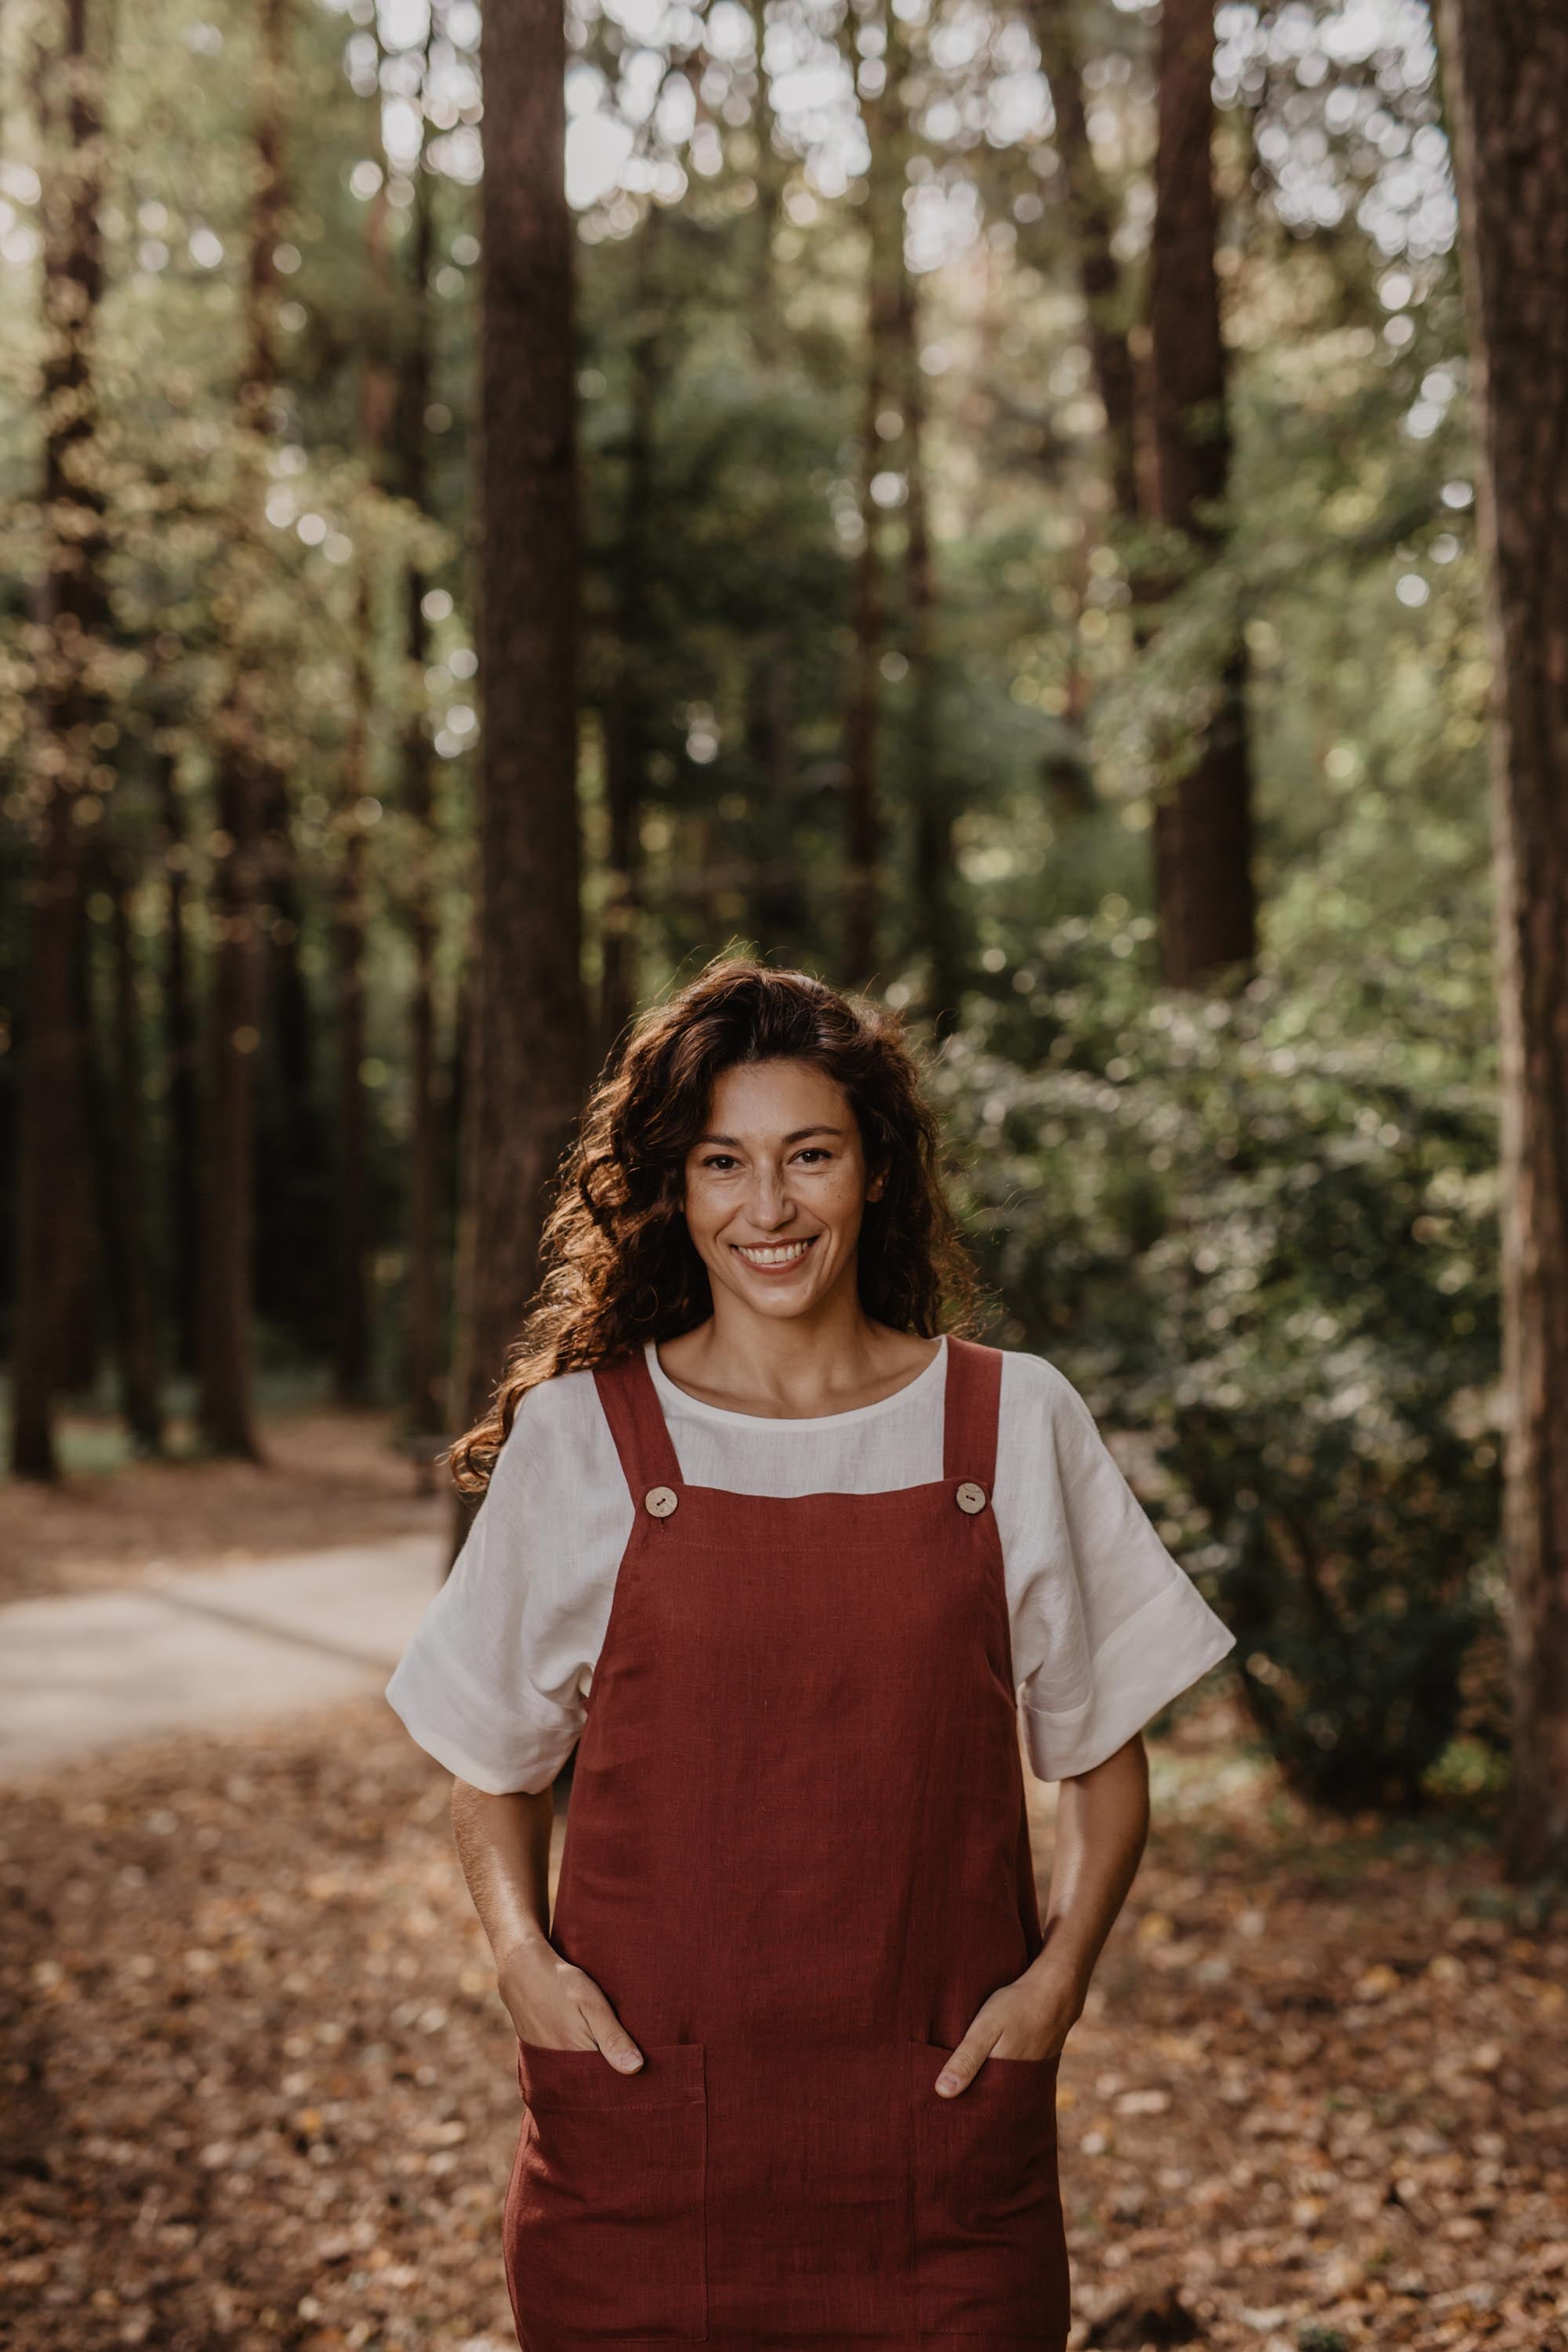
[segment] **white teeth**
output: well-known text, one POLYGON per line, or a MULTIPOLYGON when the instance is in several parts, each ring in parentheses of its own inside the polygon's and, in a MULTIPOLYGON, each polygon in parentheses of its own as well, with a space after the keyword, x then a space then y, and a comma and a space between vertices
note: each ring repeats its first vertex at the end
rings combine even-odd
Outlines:
POLYGON ((794 1262, 805 1255, 810 1244, 803 1242, 779 1245, 736 1245, 740 1255, 750 1262, 759 1265, 778 1265, 794 1262))

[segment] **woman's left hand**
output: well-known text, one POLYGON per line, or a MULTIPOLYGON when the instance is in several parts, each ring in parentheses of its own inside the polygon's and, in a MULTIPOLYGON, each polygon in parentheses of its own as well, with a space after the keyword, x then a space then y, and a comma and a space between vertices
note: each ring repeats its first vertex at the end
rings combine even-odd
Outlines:
POLYGON ((1038 2061, 1057 2056, 1082 2010, 1086 1989, 1075 1975, 1060 1967, 1046 1968, 1042 1957, 1020 1978, 993 1992, 983 2004, 936 2079, 938 2095, 954 2097, 968 2086, 989 2056, 1038 2061))

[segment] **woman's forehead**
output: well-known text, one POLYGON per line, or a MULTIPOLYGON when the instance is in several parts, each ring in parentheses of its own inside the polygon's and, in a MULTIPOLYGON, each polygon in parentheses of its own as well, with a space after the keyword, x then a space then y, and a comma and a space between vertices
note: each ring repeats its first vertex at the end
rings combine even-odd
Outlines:
POLYGON ((853 1117, 842 1088, 829 1075, 812 1064, 792 1058, 738 1066, 721 1074, 712 1087, 706 1128, 738 1135, 747 1131, 780 1138, 798 1130, 825 1124, 843 1129, 853 1125, 853 1117))

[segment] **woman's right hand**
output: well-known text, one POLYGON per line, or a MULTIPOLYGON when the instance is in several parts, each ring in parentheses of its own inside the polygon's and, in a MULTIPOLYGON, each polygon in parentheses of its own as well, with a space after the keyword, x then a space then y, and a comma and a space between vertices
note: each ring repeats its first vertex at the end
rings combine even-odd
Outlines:
POLYGON ((562 1958, 546 1941, 532 1939, 508 1957, 498 1973, 498 1990, 521 2041, 547 2049, 598 2050, 609 2064, 625 2073, 635 2071, 643 2064, 642 2054, 621 2024, 603 1990, 584 1971, 562 1958))

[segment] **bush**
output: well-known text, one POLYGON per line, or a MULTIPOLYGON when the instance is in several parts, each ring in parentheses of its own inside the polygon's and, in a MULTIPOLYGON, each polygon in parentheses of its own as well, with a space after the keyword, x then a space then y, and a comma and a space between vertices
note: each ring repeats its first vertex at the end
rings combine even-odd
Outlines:
POLYGON ((1402 1031, 1384 998, 1373 1025, 1327 987, 1305 992, 1265 977, 1228 1001, 1163 997, 1081 923, 1042 942, 1024 991, 983 1011, 949 1046, 942 1069, 955 1132, 973 1138, 969 1228, 1007 1313, 1003 1337, 1058 1360, 1108 1426, 1147 1430, 1166 1482, 1161 1529, 1237 1633, 1240 1685, 1256 1725, 1297 1788, 1331 1805, 1410 1804, 1456 1733, 1500 1738, 1495 1718, 1466 1719, 1466 1654, 1494 1612, 1500 1451, 1493 1421, 1498 1358, 1493 1104, 1457 1039, 1402 1031))

